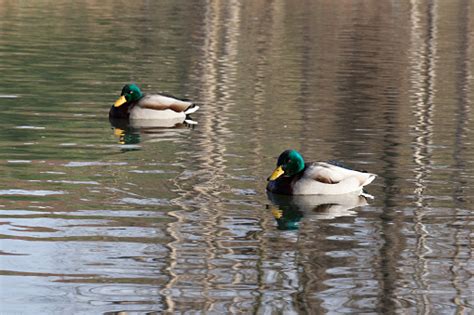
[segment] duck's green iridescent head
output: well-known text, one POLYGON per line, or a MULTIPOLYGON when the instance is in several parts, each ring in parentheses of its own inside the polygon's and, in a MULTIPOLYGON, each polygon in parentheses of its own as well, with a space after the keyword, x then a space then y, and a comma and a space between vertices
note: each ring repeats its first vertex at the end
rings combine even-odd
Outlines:
POLYGON ((137 85, 133 84, 128 84, 123 87, 120 98, 116 100, 116 101, 113 106, 118 107, 128 102, 138 101, 139 99, 143 97, 143 94, 137 85))
POLYGON ((283 175, 287 176, 291 176, 296 174, 300 172, 304 169, 305 165, 304 160, 300 153, 295 150, 285 150, 279 157, 277 163, 277 167, 272 174, 267 180, 275 180, 283 175))

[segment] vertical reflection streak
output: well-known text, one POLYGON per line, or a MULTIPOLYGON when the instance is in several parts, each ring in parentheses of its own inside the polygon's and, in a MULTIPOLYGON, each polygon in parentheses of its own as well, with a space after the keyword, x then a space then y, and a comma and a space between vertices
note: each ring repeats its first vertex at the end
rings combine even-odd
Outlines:
MULTIPOLYGON (((240 14, 240 3, 236 0, 232 0, 228 2, 228 17, 226 23, 224 38, 224 52, 219 61, 219 69, 221 69, 221 80, 220 89, 222 94, 221 101, 223 107, 215 107, 220 109, 225 113, 229 111, 234 104, 234 96, 236 84, 238 46, 239 40, 240 14)), ((219 174, 218 178, 225 179, 225 160, 224 156, 227 150, 227 145, 230 140, 226 137, 233 132, 227 127, 229 114, 223 114, 219 119, 220 123, 219 129, 217 129, 215 137, 206 138, 212 142, 206 144, 209 146, 213 142, 217 143, 217 148, 219 162, 208 166, 213 167, 219 166, 214 171, 219 174)), ((240 275, 239 268, 240 262, 236 261, 231 267, 233 276, 232 281, 232 285, 237 285, 245 279, 245 275, 240 275)), ((228 237, 220 235, 219 239, 216 243, 218 249, 224 252, 224 250, 230 253, 234 252, 232 248, 225 244, 228 237)), ((234 296, 233 300, 234 304, 238 302, 239 298, 234 296)), ((218 202, 220 205, 218 209, 223 209, 225 205, 218 202)), ((224 222, 218 226, 225 226, 224 222)), ((214 196, 218 199, 218 193, 214 196)), ((216 113, 215 118, 220 114, 216 113)), ((221 182, 219 186, 224 185, 221 182)), ((218 215, 221 217, 223 213, 218 215)))
POLYGON ((412 81, 413 89, 417 96, 414 103, 413 110, 416 121, 413 130, 415 136, 413 148, 413 154, 415 167, 415 188, 414 192, 416 208, 414 212, 414 229, 417 236, 415 254, 417 258, 414 277, 418 287, 422 301, 418 302, 421 314, 430 314, 430 304, 428 295, 429 285, 426 280, 429 273, 426 257, 431 251, 427 241, 429 234, 424 223, 425 208, 428 206, 426 200, 426 180, 431 172, 433 126, 435 82, 436 77, 437 33, 437 5, 436 0, 428 0, 426 42, 422 42, 424 37, 421 20, 421 4, 416 0, 411 0, 412 37, 411 41, 412 81))
MULTIPOLYGON (((465 152, 466 146, 465 139, 467 139, 468 127, 470 111, 470 102, 468 91, 470 91, 469 80, 471 76, 470 69, 470 62, 469 57, 472 51, 469 33, 469 24, 470 0, 464 0, 460 6, 459 18, 461 39, 460 37, 460 56, 457 63, 457 73, 460 73, 456 78, 458 81, 456 85, 457 93, 459 96, 455 115, 456 119, 456 127, 454 137, 454 146, 452 155, 454 163, 452 178, 453 188, 453 200, 456 212, 455 221, 459 220, 459 210, 464 206, 466 193, 464 187, 467 186, 466 180, 461 177, 466 170, 465 162, 468 158, 465 152)), ((470 288, 464 279, 463 274, 469 274, 469 270, 465 269, 466 263, 466 257, 473 258, 472 247, 462 245, 466 237, 465 232, 469 230, 468 226, 470 222, 466 222, 465 228, 456 230, 454 238, 456 248, 454 254, 453 261, 453 265, 450 269, 452 276, 453 287, 456 293, 453 302, 457 307, 456 314, 464 314, 468 311, 463 300, 464 294, 463 288, 470 288), (463 250, 470 251, 470 255, 464 255, 463 250)), ((471 293, 467 292, 467 296, 471 293)))
MULTIPOLYGON (((220 195, 225 186, 227 170, 225 156, 231 132, 228 127, 229 112, 233 104, 237 67, 238 43, 240 23, 240 6, 237 0, 224 3, 208 0, 206 4, 200 80, 203 84, 200 88, 202 101, 205 105, 206 113, 199 121, 200 136, 196 139, 199 152, 195 157, 199 170, 191 176, 199 176, 199 181, 189 190, 181 189, 181 197, 173 201, 183 210, 169 213, 176 218, 176 222, 170 224, 168 230, 174 241, 169 243, 171 261, 168 270, 171 278, 164 291, 169 312, 179 311, 188 304, 200 303, 196 309, 211 310, 217 307, 218 300, 213 295, 218 278, 221 274, 215 261, 234 253, 234 249, 226 241, 228 237, 225 210, 226 204, 222 202, 220 195), (205 271, 200 282, 185 278, 188 271, 183 266, 179 261, 187 258, 194 259, 185 249, 196 249, 195 239, 199 239, 198 256, 205 271), (190 200, 199 206, 199 210, 193 215, 190 208, 190 200), (189 300, 182 305, 178 305, 177 297, 189 300), (188 286, 190 281, 193 281, 192 286, 188 286)), ((232 284, 237 284, 244 276, 239 275, 239 265, 232 265, 232 284)), ((181 186, 176 182, 176 187, 181 186)))
MULTIPOLYGON (((207 0, 206 4, 204 30, 205 35, 202 49, 204 62, 201 76, 203 84, 201 88, 203 95, 202 99, 205 104, 209 104, 207 109, 210 113, 201 119, 200 126, 205 139, 210 139, 206 142, 212 142, 212 128, 216 114, 214 105, 217 103, 217 94, 216 92, 218 84, 217 67, 218 42, 219 30, 219 1, 215 1, 207 0)), ((175 241, 169 243, 170 252, 170 265, 168 269, 171 278, 166 287, 165 295, 169 313, 178 311, 175 301, 176 296, 181 292, 176 293, 175 290, 180 287, 179 282, 181 277, 177 271, 179 271, 179 261, 183 247, 189 240, 181 233, 188 219, 188 214, 184 211, 174 211, 169 214, 175 217, 177 221, 169 225, 168 231, 175 241)), ((211 157, 213 152, 212 147, 204 143, 200 148, 202 154, 200 159, 204 168, 208 168, 212 166, 212 160, 203 160, 211 157)), ((213 258, 214 247, 213 242, 209 242, 209 235, 204 235, 205 240, 201 244, 205 249, 205 255, 208 260, 213 258)), ((189 198, 193 198, 192 192, 184 189, 179 189, 183 192, 181 200, 174 200, 184 210, 190 209, 183 201, 189 198)), ((216 225, 216 216, 211 216, 201 221, 216 225)), ((202 282, 202 286, 208 286, 209 282, 208 279, 202 282)), ((203 227, 201 233, 208 234, 208 229, 203 227)), ((203 194, 208 195, 206 191, 202 191, 203 194)))

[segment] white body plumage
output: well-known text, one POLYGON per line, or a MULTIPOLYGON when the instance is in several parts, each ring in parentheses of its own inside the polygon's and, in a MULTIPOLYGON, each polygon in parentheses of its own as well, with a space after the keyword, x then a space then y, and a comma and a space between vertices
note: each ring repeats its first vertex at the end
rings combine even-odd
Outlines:
POLYGON ((337 194, 358 193, 362 193, 363 187, 371 183, 376 178, 376 174, 361 172, 323 162, 318 162, 309 165, 305 170, 303 175, 294 185, 293 190, 293 194, 298 195, 311 195, 315 194, 328 195, 337 194))

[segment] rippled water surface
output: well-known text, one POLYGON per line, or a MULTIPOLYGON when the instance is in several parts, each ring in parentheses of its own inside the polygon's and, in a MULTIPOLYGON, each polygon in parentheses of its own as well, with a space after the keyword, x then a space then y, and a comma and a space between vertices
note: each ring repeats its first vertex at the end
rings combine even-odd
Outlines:
POLYGON ((474 312, 473 250, 474 154, 473 136, 474 6, 472 1, 183 1, 0 1, 0 103, 2 118, 0 129, 0 313, 5 314, 105 314, 178 313, 331 314, 352 313, 381 314, 466 314, 474 312), (312 196, 291 198, 265 194, 266 178, 273 169, 278 155, 289 147, 297 149, 309 160, 340 160, 346 164, 378 174, 377 180, 366 189, 373 199, 355 196, 312 196), (108 109, 128 81, 138 83, 144 91, 163 91, 200 102, 202 108, 191 117, 197 124, 140 128, 108 122, 108 109))

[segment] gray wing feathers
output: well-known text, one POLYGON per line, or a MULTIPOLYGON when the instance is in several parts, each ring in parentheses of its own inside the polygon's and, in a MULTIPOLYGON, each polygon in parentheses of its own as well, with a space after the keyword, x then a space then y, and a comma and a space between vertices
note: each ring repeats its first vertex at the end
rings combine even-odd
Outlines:
POLYGON ((179 100, 174 98, 161 95, 145 95, 138 103, 140 107, 145 108, 160 110, 171 109, 177 112, 183 112, 187 110, 192 104, 192 102, 179 100))

